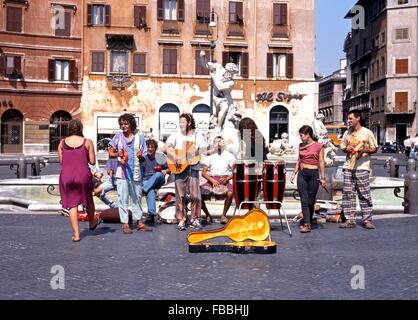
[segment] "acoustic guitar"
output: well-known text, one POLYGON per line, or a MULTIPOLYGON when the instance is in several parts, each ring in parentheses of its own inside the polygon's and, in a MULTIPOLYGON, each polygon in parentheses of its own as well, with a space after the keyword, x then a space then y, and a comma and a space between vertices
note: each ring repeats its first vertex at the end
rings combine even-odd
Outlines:
POLYGON ((167 154, 166 157, 168 167, 171 171, 171 172, 175 174, 179 174, 185 171, 188 166, 197 164, 200 160, 200 155, 196 155, 197 150, 193 142, 185 142, 185 149, 174 149, 173 151, 175 156, 167 154))
POLYGON ((189 252, 223 252, 246 253, 276 253, 276 243, 270 241, 266 241, 270 234, 270 223, 267 215, 262 209, 253 209, 243 216, 236 216, 230 219, 226 225, 220 229, 206 231, 192 232, 188 234, 189 252), (202 243, 204 241, 218 237, 226 237, 236 242, 228 243, 202 243), (251 241, 244 241, 246 240, 253 240, 251 241))

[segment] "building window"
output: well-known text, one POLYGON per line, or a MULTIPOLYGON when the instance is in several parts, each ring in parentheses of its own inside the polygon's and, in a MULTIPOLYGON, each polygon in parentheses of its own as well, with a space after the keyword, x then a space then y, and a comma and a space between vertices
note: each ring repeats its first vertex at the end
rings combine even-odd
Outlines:
POLYGON ((408 0, 398 0, 398 5, 408 4, 408 0))
POLYGON ((87 7, 87 25, 90 26, 94 25, 95 26, 110 26, 111 22, 111 10, 110 5, 97 4, 93 5, 94 4, 88 4, 87 7))
POLYGON ((128 70, 128 52, 124 51, 111 51, 110 54, 110 73, 126 74, 128 70))
POLYGON ((177 0, 164 0, 164 20, 177 20, 177 0))
POLYGON ((163 49, 163 74, 177 74, 177 49, 163 49))
POLYGON ((19 56, 5 55, 7 56, 0 57, 0 76, 4 76, 10 79, 21 79, 22 77, 21 64, 22 58, 19 56))
POLYGON ((286 54, 282 53, 269 53, 267 57, 267 77, 271 78, 272 77, 276 78, 279 77, 286 77, 286 65, 287 67, 286 60, 286 54))
POLYGON ((144 53, 135 53, 133 57, 133 73, 144 74, 146 73, 146 54, 144 53))
POLYGON ((232 24, 236 24, 243 25, 244 22, 243 17, 243 3, 241 2, 236 2, 230 1, 229 4, 229 23, 232 24))
POLYGON ((396 65, 395 70, 396 74, 407 74, 408 72, 408 59, 396 59, 396 65))
MULTIPOLYGON (((196 50, 195 53, 195 74, 198 75, 209 75, 209 70, 203 66, 202 67, 200 55, 200 50, 196 50)), ((210 57, 210 50, 204 50, 206 57, 210 57)))
POLYGON ((147 7, 145 6, 134 6, 134 26, 138 28, 144 28, 147 26, 146 17, 146 11, 147 7))
POLYGON ((21 7, 17 7, 7 6, 6 9, 6 31, 17 32, 22 32, 22 9, 21 7))
POLYGON ((395 112, 407 112, 408 108, 408 92, 396 92, 395 95, 395 112))
POLYGON ((200 23, 209 23, 210 21, 210 4, 211 6, 210 0, 196 0, 196 20, 200 23))
POLYGON ((58 81, 69 81, 69 61, 65 60, 55 60, 55 80, 58 81))
POLYGON ((386 72, 386 68, 385 57, 382 57, 381 60, 381 75, 384 76, 385 76, 386 72))
POLYGON ((65 11, 61 13, 60 11, 55 11, 55 34, 56 36, 60 36, 69 37, 71 34, 71 19, 72 13, 68 11, 65 11))
POLYGON ((75 60, 53 59, 48 60, 49 74, 49 81, 76 81, 77 75, 77 71, 76 67, 75 60))
POLYGON ((91 55, 92 63, 91 72, 104 72, 104 52, 92 52, 92 57, 91 55))
POLYGON ((240 76, 244 78, 248 78, 249 74, 249 57, 248 53, 244 52, 223 52, 222 60, 222 64, 226 67, 226 64, 230 62, 234 63, 237 67, 239 71, 238 76, 240 76))
POLYGON ((407 28, 399 28, 401 29, 396 29, 396 40, 405 40, 409 39, 409 29, 407 28))
POLYGON ((385 104, 385 97, 383 94, 381 97, 381 109, 379 109, 383 112, 384 112, 385 104))
POLYGON ((288 20, 287 3, 273 3, 273 23, 274 25, 278 25, 287 26, 288 24, 288 20))
POLYGON ((382 32, 381 35, 381 44, 384 45, 385 45, 386 40, 386 36, 385 32, 382 32))

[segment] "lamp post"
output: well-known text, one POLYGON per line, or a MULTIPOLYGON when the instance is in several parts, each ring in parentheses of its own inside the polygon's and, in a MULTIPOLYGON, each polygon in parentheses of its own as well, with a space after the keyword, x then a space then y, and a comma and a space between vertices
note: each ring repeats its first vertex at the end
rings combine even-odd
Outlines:
MULTIPOLYGON (((214 58, 214 51, 216 47, 216 41, 218 40, 219 32, 218 27, 219 29, 219 18, 217 13, 215 13, 214 8, 212 8, 211 13, 209 26, 213 31, 216 27, 216 38, 214 41, 213 36, 213 32, 211 32, 212 39, 210 42, 210 61, 213 62, 214 58)), ((210 115, 213 115, 213 105, 214 85, 213 80, 211 77, 210 90, 210 115)))

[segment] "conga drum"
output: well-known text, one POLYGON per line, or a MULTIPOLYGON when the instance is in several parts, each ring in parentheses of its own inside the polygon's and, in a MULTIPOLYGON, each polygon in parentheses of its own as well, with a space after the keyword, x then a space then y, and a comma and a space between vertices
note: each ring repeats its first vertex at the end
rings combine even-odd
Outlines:
MULTIPOLYGON (((265 201, 278 201, 282 202, 284 197, 286 180, 286 176, 285 161, 278 161, 264 160, 263 177, 263 197, 265 201)), ((274 204, 266 203, 267 209, 280 209, 280 204, 274 204)))
MULTIPOLYGON (((251 160, 246 160, 242 161, 236 161, 234 165, 233 174, 233 187, 236 206, 239 207, 242 201, 253 201, 256 199, 258 191, 257 174, 255 170, 256 162, 251 160)), ((251 209, 255 206, 252 204, 244 204, 242 208, 247 209, 251 209)))

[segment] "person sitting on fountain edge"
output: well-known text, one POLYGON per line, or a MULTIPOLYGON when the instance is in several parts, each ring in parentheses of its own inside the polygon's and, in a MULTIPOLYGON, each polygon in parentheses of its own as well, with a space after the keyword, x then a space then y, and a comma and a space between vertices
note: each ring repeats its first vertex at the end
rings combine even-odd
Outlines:
MULTIPOLYGON (((231 183, 233 176, 232 172, 235 158, 231 153, 224 149, 223 138, 221 135, 215 137, 213 142, 216 152, 209 156, 205 157, 202 161, 203 167, 202 176, 209 181, 200 188, 212 190, 221 185, 226 186, 227 190, 223 211, 220 218, 220 223, 225 225, 228 221, 226 215, 231 205, 233 198, 233 187, 231 183)), ((202 209, 206 214, 209 223, 212 219, 203 199, 202 198, 202 209)))
POLYGON ((142 165, 143 179, 143 191, 146 195, 146 199, 148 212, 148 216, 144 223, 149 224, 155 224, 156 208, 156 195, 155 191, 165 184, 165 176, 171 172, 167 167, 167 163, 163 154, 159 152, 156 152, 158 145, 157 141, 150 139, 146 141, 147 149, 147 154, 144 158, 144 161, 140 164, 142 165))

